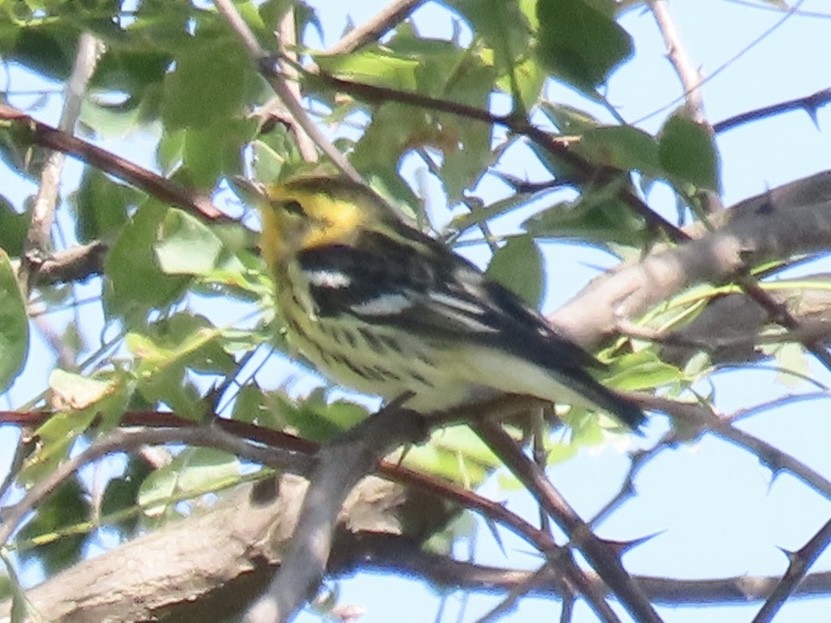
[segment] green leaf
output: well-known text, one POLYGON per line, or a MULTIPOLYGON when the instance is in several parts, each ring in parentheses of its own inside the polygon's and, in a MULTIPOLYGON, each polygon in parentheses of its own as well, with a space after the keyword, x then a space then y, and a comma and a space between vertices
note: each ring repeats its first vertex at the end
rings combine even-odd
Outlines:
POLYGON ((325 442, 340 432, 350 428, 370 414, 365 407, 348 401, 327 402, 325 389, 317 389, 299 403, 295 403, 279 392, 273 392, 267 395, 268 401, 268 407, 281 421, 297 430, 301 436, 320 442, 325 442))
POLYGON ((157 159, 164 175, 169 175, 181 166, 183 158, 185 142, 188 132, 183 128, 178 130, 169 130, 162 135, 159 141, 156 151, 157 159))
POLYGON ((145 478, 140 487, 137 498, 138 503, 144 510, 144 514, 149 517, 157 517, 163 515, 174 498, 178 473, 180 466, 175 459, 171 463, 153 472, 145 478))
POLYGON ((67 19, 32 25, 25 28, 18 28, 13 48, 8 55, 20 63, 57 81, 61 82, 67 78, 71 70, 78 37, 80 32, 72 21, 67 19))
POLYGON ((113 393, 117 386, 117 382, 114 383, 113 379, 99 379, 87 377, 60 369, 55 369, 50 373, 49 382, 53 402, 63 409, 83 410, 95 405, 113 393))
POLYGON ((0 354, 0 393, 6 389, 19 374, 28 354, 29 336, 29 328, 25 302, 19 287, 15 272, 5 251, 0 248, 0 354))
POLYGON ((152 471, 145 460, 129 455, 127 466, 123 475, 109 480, 102 496, 100 512, 103 517, 110 517, 109 527, 114 527, 119 531, 122 537, 127 537, 132 535, 138 523, 138 515, 132 511, 138 503, 138 493, 141 485, 152 471), (112 516, 118 516, 115 520, 112 516))
MULTIPOLYGON (((477 182, 485 165, 496 158, 491 143, 491 127, 482 122, 444 113, 437 113, 391 102, 380 105, 372 116, 372 121, 354 149, 352 161, 359 170, 371 171, 389 182, 398 176, 398 165, 402 157, 411 150, 423 147, 442 151, 443 158, 438 166, 451 204, 460 201, 464 190, 477 182)), ((365 76, 357 77, 393 88, 408 90, 485 110, 495 75, 493 67, 486 65, 480 57, 447 42, 424 41, 402 27, 389 45, 394 52, 385 52, 391 67, 397 67, 398 60, 406 60, 399 71, 382 72, 378 69, 372 80, 365 76), (419 58, 417 66, 411 68, 412 58, 419 58)))
POLYGON ((122 102, 111 103, 104 99, 96 99, 92 94, 83 101, 79 120, 85 126, 94 130, 95 134, 103 139, 112 140, 127 137, 133 132, 139 131, 143 121, 143 109, 141 105, 141 101, 134 97, 129 98, 122 102))
MULTIPOLYGON (((437 117, 437 129, 447 137, 453 137, 455 141, 446 141, 440 145, 445 156, 440 168, 442 181, 451 204, 461 201, 465 190, 475 185, 481 177, 485 168, 496 161, 497 154, 492 147, 492 127, 487 124, 457 116, 442 114, 437 117)), ((487 104, 493 83, 494 73, 492 68, 482 65, 478 58, 466 55, 459 62, 453 75, 446 85, 440 96, 444 99, 458 102, 480 109, 487 109, 487 104)))
POLYGON ((142 317, 151 309, 166 307, 182 294, 189 279, 184 276, 166 274, 159 266, 154 249, 157 239, 158 229, 169 210, 151 200, 141 206, 131 221, 122 230, 109 252, 105 261, 105 302, 109 313, 123 316, 130 322, 142 317))
MULTIPOLYGON (((536 28, 536 19, 533 8, 533 0, 520 2, 500 0, 451 0, 448 4, 468 20, 475 37, 474 42, 466 47, 482 61, 494 70, 488 81, 479 84, 491 92, 495 87, 514 97, 513 107, 516 112, 526 111, 535 106, 547 74, 529 51, 532 41, 532 33, 536 28)), ((453 41, 458 47, 462 47, 458 41, 453 41)))
POLYGON ((161 271, 170 275, 207 275, 215 268, 223 247, 222 241, 205 225, 194 217, 178 209, 169 209, 158 226, 158 241, 153 248, 161 271))
POLYGON ((472 29, 493 52, 495 64, 500 74, 510 73, 516 68, 518 59, 526 56, 531 40, 531 27, 526 16, 517 2, 510 0, 452 0, 448 3, 470 21, 472 29))
POLYGON ((178 484, 181 491, 199 493, 221 489, 230 485, 237 481, 240 475, 240 462, 237 457, 227 452, 211 448, 194 448, 190 453, 180 472, 178 484))
POLYGON ((16 571, 16 561, 13 565, 7 550, 4 548, 0 548, 0 557, 6 570, 6 576, 0 576, 0 591, 5 601, 7 593, 10 593, 12 601, 10 612, 11 616, 10 623, 25 623, 32 620, 34 616, 36 621, 40 616, 39 612, 30 601, 16 571))
POLYGON ((256 179, 270 181, 280 179, 283 168, 287 161, 293 161, 280 149, 276 149, 266 141, 261 140, 257 140, 252 142, 250 146, 252 151, 254 172, 256 179))
POLYGON ((165 76, 162 115, 165 125, 169 128, 205 128, 213 123, 242 112, 242 102, 247 80, 252 72, 251 63, 240 44, 229 38, 208 37, 204 35, 177 55, 175 69, 165 76))
POLYGON ((560 133, 567 135, 580 135, 589 130, 598 127, 600 124, 599 120, 584 110, 565 104, 542 101, 539 109, 544 113, 548 120, 558 129, 560 133))
POLYGON ((569 442, 558 441, 553 444, 548 448, 546 456, 546 463, 551 465, 564 462, 572 458, 578 453, 579 445, 569 442))
POLYGON ((351 161, 360 170, 369 170, 386 179, 397 176, 399 163, 404 153, 409 149, 420 146, 438 146, 447 138, 440 135, 427 112, 397 103, 388 103, 380 106, 374 113, 370 124, 355 147, 351 161))
POLYGON ((515 193, 503 199, 498 200, 485 206, 470 206, 470 212, 464 213, 454 218, 446 229, 460 233, 464 233, 468 229, 486 221, 508 213, 519 207, 527 204, 533 196, 527 193, 515 193))
POLYGON ((455 425, 442 428, 436 431, 431 437, 430 443, 436 447, 455 453, 461 453, 470 460, 474 461, 481 465, 496 468, 502 465, 501 461, 467 425, 455 425))
POLYGON ((535 237, 572 238, 607 246, 612 242, 628 246, 639 247, 643 242, 647 234, 642 220, 632 212, 630 208, 618 199, 619 187, 627 181, 622 179, 597 189, 588 189, 576 201, 559 203, 537 214, 524 223, 523 227, 535 237))
POLYGON ((190 448, 177 455, 171 463, 152 473, 144 480, 139 490, 138 501, 145 510, 146 515, 152 517, 160 516, 179 500, 193 497, 225 488, 237 482, 240 477, 240 463, 236 457, 225 452, 209 448, 190 448))
POLYGON ((661 164, 670 176, 682 182, 690 183, 697 187, 717 191, 720 187, 718 155, 712 135, 704 126, 679 114, 669 118, 659 134, 659 155, 661 164))
POLYGON ((5 196, 0 195, 0 246, 10 257, 19 257, 22 252, 30 217, 26 213, 19 214, 5 196))
POLYGON ((22 483, 29 484, 36 482, 51 472, 64 457, 78 436, 86 432, 96 420, 102 430, 109 430, 118 424, 128 403, 132 388, 125 375, 119 372, 109 372, 96 377, 87 377, 55 368, 49 376, 49 387, 54 403, 59 410, 37 429, 36 434, 40 442, 38 451, 31 455, 19 478, 22 483))
POLYGON ((528 235, 511 237, 506 244, 495 252, 487 270, 487 275, 517 295, 533 308, 538 308, 542 301, 544 274, 544 264, 542 255, 532 237, 528 235))
POLYGON ((242 162, 240 156, 246 143, 254 137, 257 129, 257 119, 234 119, 222 118, 202 127, 192 128, 185 131, 181 157, 190 184, 198 188, 212 189, 220 175, 232 175, 242 173, 242 162))
POLYGON ((654 138, 647 133, 631 126, 610 126, 586 129, 576 146, 576 152, 593 163, 598 165, 609 166, 623 171, 636 170, 647 175, 657 175, 662 171, 658 153, 658 146, 654 138))
POLYGON ((776 348, 774 354, 777 365, 781 370, 776 377, 776 381, 792 391, 794 389, 804 382, 804 378, 811 378, 810 362, 804 346, 798 343, 785 343, 776 348))
POLYGON ((251 424, 255 424, 267 428, 278 428, 278 421, 273 411, 269 408, 268 399, 262 390, 252 382, 250 382, 241 388, 237 396, 234 406, 232 419, 251 424))
POLYGON ((660 360, 653 350, 646 349, 641 351, 623 356, 615 359, 611 374, 604 379, 604 384, 623 390, 632 391, 652 389, 684 380, 684 376, 681 370, 660 360))
POLYGON ((46 572, 51 575, 77 562, 81 556, 83 546, 89 534, 60 534, 65 528, 89 521, 91 508, 85 491, 75 477, 66 481, 39 505, 32 519, 20 531, 16 539, 23 541, 33 541, 37 543, 38 539, 45 539, 46 543, 32 549, 20 548, 20 555, 25 560, 37 559, 45 568, 46 572))
POLYGON ((367 47, 358 51, 339 55, 316 55, 315 59, 319 66, 328 73, 332 74, 358 82, 402 90, 412 91, 416 89, 416 73, 420 65, 420 60, 416 58, 408 58, 398 55, 387 49, 376 47, 367 47))
POLYGON ((537 0, 537 16, 539 23, 537 52, 544 65, 554 73, 587 93, 593 93, 597 87, 605 82, 614 68, 633 54, 632 38, 614 20, 615 1, 611 0, 537 0))
POLYGON ((197 421, 204 416, 206 407, 193 383, 186 375, 188 371, 210 374, 229 374, 234 368, 233 358, 224 350, 221 338, 222 333, 204 317, 178 313, 150 325, 144 333, 130 332, 125 339, 125 346, 139 361, 136 371, 138 389, 143 397, 152 404, 160 401, 170 406, 178 415, 197 421))
POLYGON ((466 426, 454 426, 434 432, 429 443, 420 445, 407 449, 401 461, 405 466, 437 475, 462 484, 467 487, 477 487, 499 464, 499 460, 466 426))
POLYGON ((132 187, 117 183, 97 169, 89 167, 85 172, 78 189, 71 197, 77 217, 76 230, 80 242, 112 238, 127 223, 127 209, 139 201, 140 193, 132 187))
MULTIPOLYGON (((131 94, 134 98, 141 95, 144 90, 162 81, 170 66, 173 59, 169 52, 158 47, 149 45, 132 47, 128 45, 110 46, 105 54, 100 57, 90 86, 108 91, 116 91, 131 94)), ((189 41, 186 31, 187 11, 178 11, 178 23, 175 23, 170 15, 165 15, 165 39, 170 49, 174 40, 181 45, 189 41)), ((147 29, 143 29, 145 35, 149 34, 147 29)))

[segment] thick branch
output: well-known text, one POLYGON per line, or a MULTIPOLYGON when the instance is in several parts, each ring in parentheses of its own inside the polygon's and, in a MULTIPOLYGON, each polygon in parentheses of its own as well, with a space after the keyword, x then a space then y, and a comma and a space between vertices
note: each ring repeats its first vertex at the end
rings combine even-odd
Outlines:
POLYGON ((425 430, 421 417, 414 413, 391 406, 342 434, 318 453, 316 467, 310 476, 310 487, 303 501, 298 527, 285 554, 284 564, 263 595, 246 614, 245 621, 249 623, 271 623, 288 620, 314 595, 327 567, 337 518, 344 500, 357 482, 370 472, 385 455, 401 444, 414 442, 425 430))
POLYGON ((72 156, 137 187, 164 202, 171 204, 215 222, 226 220, 228 218, 214 207, 208 198, 196 196, 191 192, 153 172, 99 147, 75 137, 49 125, 38 121, 20 110, 5 104, 0 104, 0 120, 13 122, 19 126, 22 131, 29 131, 28 139, 34 144, 72 156))
POLYGON ((615 332, 621 321, 637 317, 653 306, 669 299, 691 285, 701 283, 720 283, 765 260, 790 258, 795 255, 820 251, 831 247, 831 172, 822 172, 745 200, 712 218, 716 229, 711 232, 701 227, 692 228, 691 233, 694 239, 670 249, 657 250, 639 261, 626 263, 596 278, 575 297, 551 316, 551 320, 563 329, 579 343, 590 346, 615 332))
MULTIPOLYGON (((46 620, 98 623, 110 616, 125 623, 155 619, 161 623, 185 623, 228 618, 263 591, 293 526, 297 506, 305 490, 302 482, 297 477, 284 477, 279 483, 279 499, 252 493, 252 487, 244 487, 204 514, 178 521, 73 567, 27 592, 28 599, 46 620)), ((527 584, 532 572, 470 564, 421 551, 409 538, 395 536, 395 529, 382 529, 385 534, 360 533, 336 542, 334 574, 374 569, 406 574, 445 588, 504 593, 527 584)), ((652 577, 634 577, 652 602, 674 605, 742 603, 761 601, 770 595, 780 578, 773 576, 740 576, 698 580, 652 577)), ((824 572, 807 575, 794 594, 797 598, 831 593, 831 573, 824 572)), ((534 584, 531 594, 552 597, 562 596, 562 581, 554 571, 534 584)), ((0 623, 8 623, 9 602, 0 604, 0 623)), ((592 574, 591 580, 599 591, 607 590, 601 580, 592 574)), ((358 515, 359 506, 352 506, 353 514, 358 515)))

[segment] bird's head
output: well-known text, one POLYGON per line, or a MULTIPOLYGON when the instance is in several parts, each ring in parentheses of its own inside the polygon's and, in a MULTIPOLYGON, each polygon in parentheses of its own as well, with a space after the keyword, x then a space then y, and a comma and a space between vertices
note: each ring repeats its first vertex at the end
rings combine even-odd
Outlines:
POLYGON ((281 184, 257 188, 256 202, 262 214, 261 249, 264 257, 270 262, 278 262, 302 249, 307 249, 330 244, 352 244, 359 233, 382 225, 395 217, 387 204, 369 188, 355 182, 341 178, 316 176, 296 178, 281 184))

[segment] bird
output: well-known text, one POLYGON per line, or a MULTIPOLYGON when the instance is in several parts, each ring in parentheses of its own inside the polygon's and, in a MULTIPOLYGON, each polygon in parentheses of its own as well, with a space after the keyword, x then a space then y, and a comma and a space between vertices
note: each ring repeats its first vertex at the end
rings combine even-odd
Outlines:
POLYGON ((596 358, 560 333, 538 312, 440 241, 405 223, 393 208, 367 185, 345 178, 329 175, 300 175, 281 183, 256 186, 255 201, 263 217, 259 249, 276 285, 275 301, 291 345, 326 376, 339 385, 391 401, 403 398, 403 407, 428 415, 506 394, 520 394, 607 412, 636 432, 644 422, 644 412, 633 401, 603 386, 588 370, 604 368, 596 358))

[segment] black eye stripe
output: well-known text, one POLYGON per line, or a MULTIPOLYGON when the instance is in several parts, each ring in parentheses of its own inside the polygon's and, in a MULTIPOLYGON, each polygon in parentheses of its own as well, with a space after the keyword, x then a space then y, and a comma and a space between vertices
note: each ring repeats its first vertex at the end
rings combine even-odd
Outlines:
POLYGON ((282 205, 283 209, 288 212, 300 216, 304 216, 305 212, 302 206, 299 201, 293 200, 287 200, 282 205))

